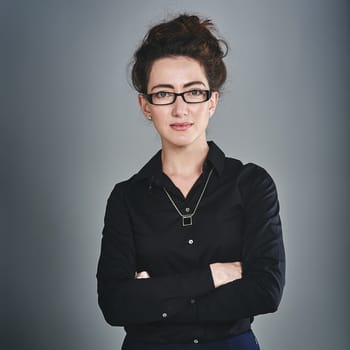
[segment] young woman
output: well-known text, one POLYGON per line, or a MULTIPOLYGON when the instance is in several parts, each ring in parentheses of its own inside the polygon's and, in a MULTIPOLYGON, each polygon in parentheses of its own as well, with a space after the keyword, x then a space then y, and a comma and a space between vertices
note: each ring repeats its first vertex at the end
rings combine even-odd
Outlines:
POLYGON ((122 350, 225 349, 260 349, 250 325, 255 315, 277 311, 284 284, 285 259, 276 189, 273 181, 264 169, 251 163, 243 165, 239 160, 227 157, 214 142, 207 142, 206 130, 218 104, 221 88, 226 78, 226 70, 223 60, 222 41, 215 36, 213 24, 196 16, 182 15, 152 27, 133 57, 132 82, 139 93, 138 101, 143 114, 152 123, 160 136, 162 148, 139 172, 128 180, 116 185, 108 200, 97 276, 98 282, 98 301, 107 322, 114 326, 125 326, 126 334, 122 350))

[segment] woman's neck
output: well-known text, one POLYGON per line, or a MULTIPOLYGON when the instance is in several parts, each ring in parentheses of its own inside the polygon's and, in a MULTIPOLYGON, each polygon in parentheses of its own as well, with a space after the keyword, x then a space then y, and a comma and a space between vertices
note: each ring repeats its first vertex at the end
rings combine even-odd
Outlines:
POLYGON ((187 177, 198 176, 202 173, 203 165, 208 153, 209 147, 206 141, 199 144, 193 145, 189 147, 175 147, 167 146, 163 145, 162 152, 162 160, 163 172, 170 177, 187 177))

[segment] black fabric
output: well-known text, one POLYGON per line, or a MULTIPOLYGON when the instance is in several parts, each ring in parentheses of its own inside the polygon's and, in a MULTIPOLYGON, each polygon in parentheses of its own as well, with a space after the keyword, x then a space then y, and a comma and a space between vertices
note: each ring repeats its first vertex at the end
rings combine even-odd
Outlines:
POLYGON ((258 342, 254 334, 250 329, 248 331, 236 336, 232 336, 228 338, 222 339, 216 341, 208 342, 202 344, 196 338, 192 343, 186 344, 159 344, 141 343, 133 340, 128 337, 129 336, 125 337, 121 350, 260 350, 258 342))
POLYGON ((114 326, 124 326, 129 337, 145 342, 160 343, 191 343, 195 338, 202 343, 242 333, 249 329, 254 316, 275 311, 279 305, 284 285, 285 259, 277 193, 273 180, 263 168, 251 163, 244 165, 238 160, 227 157, 213 142, 209 142, 209 152, 201 175, 185 199, 180 191, 162 171, 160 150, 133 178, 116 185, 107 202, 100 257, 97 272, 99 305, 107 322, 114 326), (243 278, 215 289, 209 265, 215 262, 227 262, 242 261, 243 278), (197 202, 209 173, 213 167, 213 172, 193 220, 193 226, 182 227, 182 219, 171 203, 163 188, 165 187, 182 213, 192 212, 197 202), (148 271, 152 278, 135 280, 135 272, 148 271))

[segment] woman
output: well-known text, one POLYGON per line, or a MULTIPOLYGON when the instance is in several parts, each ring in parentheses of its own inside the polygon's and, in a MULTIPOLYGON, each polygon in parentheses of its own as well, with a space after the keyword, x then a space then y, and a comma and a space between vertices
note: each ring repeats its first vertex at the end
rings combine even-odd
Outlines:
POLYGON ((128 180, 116 185, 108 200, 97 276, 99 304, 107 322, 115 326, 125 326, 126 334, 122 350, 153 349, 260 349, 250 326, 255 315, 272 312, 277 309, 283 291, 285 262, 277 195, 273 180, 263 168, 253 164, 244 165, 238 160, 226 157, 216 144, 206 140, 206 129, 219 101, 219 92, 226 78, 226 70, 223 60, 222 42, 214 34, 214 28, 210 20, 202 20, 196 16, 183 15, 157 25, 149 31, 135 54, 131 80, 139 93, 138 101, 143 114, 154 126, 160 136, 162 148, 139 172, 128 180))

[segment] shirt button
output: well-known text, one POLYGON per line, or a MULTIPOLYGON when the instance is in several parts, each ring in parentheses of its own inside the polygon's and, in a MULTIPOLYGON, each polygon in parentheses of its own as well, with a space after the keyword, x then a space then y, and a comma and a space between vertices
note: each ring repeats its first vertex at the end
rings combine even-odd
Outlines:
POLYGON ((164 318, 168 317, 167 316, 167 313, 163 313, 162 316, 164 318))
POLYGON ((190 212, 190 208, 186 207, 188 208, 185 208, 186 213, 189 213, 190 212))
POLYGON ((196 302, 196 300, 195 299, 191 299, 190 302, 191 304, 195 304, 196 302))
POLYGON ((193 341, 196 345, 197 344, 199 343, 198 339, 194 339, 193 341))
POLYGON ((194 242, 191 238, 188 242, 191 246, 194 242))

